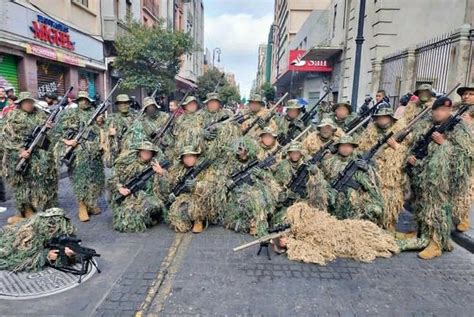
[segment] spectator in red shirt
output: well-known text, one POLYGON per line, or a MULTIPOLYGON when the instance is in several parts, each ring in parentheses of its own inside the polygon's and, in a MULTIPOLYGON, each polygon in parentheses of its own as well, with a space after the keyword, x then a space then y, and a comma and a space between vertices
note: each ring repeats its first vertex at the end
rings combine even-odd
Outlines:
POLYGON ((17 99, 17 97, 13 95, 10 95, 7 99, 7 104, 2 110, 0 114, 0 118, 5 118, 6 115, 11 111, 16 108, 15 102, 17 99))

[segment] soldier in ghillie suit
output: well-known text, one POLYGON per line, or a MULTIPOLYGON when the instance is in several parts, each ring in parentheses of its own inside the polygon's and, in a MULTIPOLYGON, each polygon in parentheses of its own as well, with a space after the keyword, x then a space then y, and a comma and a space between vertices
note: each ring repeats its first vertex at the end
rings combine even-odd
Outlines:
POLYGON ((303 149, 310 155, 312 155, 319 151, 323 145, 332 140, 335 140, 340 137, 344 134, 341 129, 337 128, 333 120, 329 117, 324 117, 316 127, 317 131, 311 133, 303 140, 302 145, 303 149))
POLYGON ((413 94, 418 97, 418 101, 410 101, 407 105, 402 117, 405 122, 409 122, 420 112, 427 107, 432 107, 433 103, 436 99, 435 94, 431 85, 427 84, 423 84, 419 85, 413 94))
POLYGON ((174 153, 167 153, 167 157, 179 157, 179 151, 185 147, 190 145, 199 149, 204 149, 203 123, 204 117, 198 114, 199 104, 197 99, 193 96, 189 96, 183 101, 182 105, 184 113, 176 119, 172 133, 174 141, 174 153))
MULTIPOLYGON (((469 184, 456 189, 458 192, 454 205, 453 215, 456 225, 456 229, 462 233, 470 229, 470 221, 469 216, 474 196, 474 181, 473 164, 471 161, 470 176, 469 184)), ((456 92, 462 97, 462 104, 467 104, 471 105, 469 110, 463 115, 463 119, 471 134, 471 138, 474 134, 474 86, 468 87, 460 87, 456 92)))
POLYGON ((252 138, 257 139, 260 133, 266 126, 270 127, 273 131, 277 131, 277 126, 274 120, 272 119, 267 123, 263 119, 268 113, 269 115, 269 110, 265 108, 265 103, 261 95, 257 94, 252 94, 248 102, 248 110, 244 113, 248 116, 241 125, 241 131, 245 131, 254 120, 258 119, 257 125, 250 129, 247 135, 251 136, 252 138))
MULTIPOLYGON (((407 178, 403 170, 407 153, 407 147, 406 142, 397 143, 395 139, 391 138, 378 154, 375 158, 377 172, 380 177, 380 188, 384 203, 383 227, 394 233, 399 213, 403 209, 404 199, 404 193, 406 188, 407 178)), ((370 123, 359 143, 359 150, 366 151, 381 138, 391 132, 396 133, 404 128, 405 124, 403 119, 399 120, 395 119, 392 108, 382 107, 373 114, 374 122, 370 123)))
POLYGON ((231 175, 243 169, 251 162, 257 159, 258 146, 255 140, 248 136, 243 136, 235 141, 230 151, 230 155, 224 168, 228 180, 226 186, 233 189, 228 191, 228 200, 223 217, 224 226, 229 229, 239 232, 247 232, 253 235, 262 236, 268 233, 268 219, 272 214, 276 207, 277 200, 280 189, 278 185, 275 181, 271 172, 267 170, 263 170, 259 168, 255 168, 249 173, 250 181, 237 185, 232 182, 231 175))
POLYGON ((141 232, 156 223, 156 219, 163 215, 164 211, 164 199, 163 194, 168 188, 167 171, 158 163, 163 160, 163 155, 158 147, 148 141, 144 141, 133 150, 122 153, 116 161, 113 168, 111 182, 112 200, 110 204, 113 211, 113 226, 115 230, 122 232, 141 232), (148 179, 141 190, 133 194, 125 186, 126 182, 144 170, 151 166, 156 175, 148 179), (120 204, 114 200, 121 196, 127 197, 120 204))
POLYGON ((344 130, 346 127, 356 116, 357 115, 352 112, 352 108, 351 105, 347 102, 342 102, 334 105, 333 110, 333 112, 330 117, 338 128, 344 130))
MULTIPOLYGON (((259 134, 259 144, 258 142, 259 147, 257 153, 257 157, 260 161, 264 159, 269 155, 271 155, 274 151, 278 149, 279 144, 276 138, 277 134, 275 130, 268 126, 262 129, 259 134)), ((281 155, 277 155, 277 161, 281 160, 281 155)))
POLYGON ((124 147, 123 145, 123 141, 125 134, 132 124, 137 115, 136 111, 130 109, 131 100, 127 94, 121 94, 117 96, 115 103, 118 111, 109 115, 105 123, 105 138, 104 151, 105 157, 104 159, 108 167, 111 167, 116 158, 117 158, 124 147))
MULTIPOLYGON (((408 159, 408 165, 410 166, 411 184, 414 195, 414 201, 413 206, 418 224, 419 231, 417 238, 401 241, 399 243, 402 250, 409 250, 424 249, 417 255, 423 259, 431 259, 441 255, 443 251, 450 251, 453 247, 450 241, 450 235, 452 228, 452 217, 453 205, 459 189, 468 186, 473 156, 473 143, 472 136, 466 125, 462 121, 451 130, 443 134, 435 131, 432 135, 432 141, 428 146, 428 155, 421 160, 412 155, 408 159)), ((452 101, 446 97, 441 97, 434 102, 432 108, 432 119, 421 122, 415 131, 415 140, 423 135, 433 124, 438 125, 447 121, 452 113, 452 101)))
POLYGON ((290 128, 295 127, 297 131, 296 136, 305 129, 304 123, 301 120, 301 115, 303 107, 298 101, 297 99, 288 100, 286 107, 286 113, 284 116, 280 116, 275 119, 278 133, 278 137, 282 137, 286 136, 290 128))
MULTIPOLYGON (((208 221, 212 222, 209 211, 202 207, 199 200, 201 193, 211 185, 205 178, 205 173, 201 173, 195 178, 189 178, 184 181, 185 192, 176 197, 173 192, 170 193, 168 199, 171 204, 169 209, 168 220, 172 228, 177 232, 187 232, 191 230, 194 233, 201 233, 204 228, 204 222, 208 221)), ((201 152, 193 146, 185 146, 180 152, 179 159, 169 171, 170 188, 173 188, 178 182, 182 181, 183 176, 192 168, 203 162, 200 158, 201 152)))
POLYGON ((75 100, 79 107, 67 110, 61 118, 56 128, 63 138, 63 143, 67 146, 75 147, 74 153, 75 157, 68 168, 69 176, 72 182, 74 192, 78 201, 79 209, 78 215, 80 220, 84 222, 89 220, 89 215, 98 215, 101 211, 97 204, 97 201, 103 191, 105 179, 104 170, 104 164, 102 158, 103 150, 100 143, 100 137, 101 129, 97 124, 93 124, 89 129, 88 138, 79 144, 72 138, 79 129, 86 124, 95 111, 92 106, 93 100, 89 98, 87 91, 80 91, 76 100, 75 100))
MULTIPOLYGON (((18 221, 32 216, 35 212, 44 210, 57 204, 57 172, 54 157, 53 146, 48 146, 49 138, 45 143, 43 148, 38 147, 32 154, 25 149, 25 140, 31 134, 35 127, 40 126, 47 120, 47 116, 40 110, 34 107, 35 101, 29 92, 21 92, 20 97, 16 102, 19 108, 10 112, 2 127, 1 135, 3 139, 3 146, 5 153, 5 167, 6 179, 14 191, 15 202, 19 214, 8 219, 8 223, 12 224, 18 221), (29 158, 28 165, 25 173, 16 172, 15 168, 20 158, 29 158)), ((47 123, 51 126, 53 123, 47 123)))
MULTIPOLYGON (((332 188, 329 189, 329 212, 339 219, 366 219, 380 225, 383 217, 383 208, 384 202, 379 188, 379 184, 375 170, 370 164, 359 167, 352 179, 360 185, 359 189, 348 188, 346 191, 339 192, 332 188)), ((331 184, 338 176, 339 172, 343 171, 350 161, 357 158, 353 150, 359 146, 351 136, 343 136, 334 144, 337 148, 337 153, 323 161, 322 168, 326 180, 331 184)))
MULTIPOLYGON (((47 246, 51 239, 63 234, 70 235, 76 230, 65 215, 63 210, 59 208, 50 208, 43 212, 38 212, 33 216, 16 223, 15 225, 7 225, 0 229, 0 270, 6 270, 14 272, 27 271, 37 271, 43 269, 47 264, 57 267, 63 267, 69 265, 69 263, 62 263, 61 259, 58 255, 58 250, 50 249, 47 246)), ((71 258, 75 253, 70 249, 66 247, 65 252, 71 258)))
MULTIPOLYGON (((150 97, 145 97, 143 101, 143 111, 126 132, 124 140, 124 148, 129 149, 133 149, 144 141, 152 141, 154 136, 165 123, 170 116, 164 112, 160 111, 160 107, 156 103, 154 99, 150 97)), ((165 135, 162 141, 164 147, 170 144, 170 135, 165 135)))

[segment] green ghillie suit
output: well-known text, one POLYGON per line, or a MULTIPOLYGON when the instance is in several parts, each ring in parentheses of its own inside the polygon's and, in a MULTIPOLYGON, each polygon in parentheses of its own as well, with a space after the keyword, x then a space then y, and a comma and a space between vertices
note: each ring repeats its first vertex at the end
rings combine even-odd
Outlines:
MULTIPOLYGON (((36 211, 42 211, 57 204, 57 173, 54 156, 53 146, 51 144, 47 150, 38 148, 32 153, 28 161, 29 166, 24 174, 16 173, 15 168, 19 159, 20 151, 24 148, 25 142, 25 138, 32 132, 35 127, 40 126, 47 120, 47 116, 40 110, 35 108, 32 113, 28 113, 20 109, 16 109, 10 112, 1 128, 2 144, 5 153, 4 162, 4 170, 6 179, 9 184, 14 190, 15 201, 17 209, 23 216, 30 215, 36 211)), ((19 99, 19 101, 27 99, 33 100, 29 97, 19 99)), ((48 140, 53 140, 49 136, 48 140)))
POLYGON ((292 109, 300 111, 300 115, 294 119, 289 117, 288 114, 276 117, 275 121, 277 126, 278 136, 286 136, 291 126, 292 128, 294 125, 297 131, 295 136, 302 132, 305 128, 304 123, 299 119, 302 117, 301 113, 302 105, 298 103, 298 100, 292 99, 287 102, 287 108, 286 106, 287 111, 292 109))
POLYGON ((167 178, 167 172, 162 176, 156 174, 147 181, 143 189, 134 194, 129 195, 123 202, 118 203, 114 200, 121 195, 118 190, 129 180, 154 163, 158 163, 164 159, 160 149, 148 141, 144 141, 134 150, 123 152, 115 162, 112 172, 111 185, 112 198, 110 205, 113 212, 113 226, 115 230, 122 232, 140 232, 144 231, 155 223, 157 218, 161 216, 163 218, 165 209, 164 202, 166 197, 162 196, 167 192, 169 186, 167 178), (139 156, 139 150, 148 150, 155 153, 151 161, 143 161, 139 156))
MULTIPOLYGON (((269 114, 270 110, 265 108, 265 104, 262 97, 258 93, 250 96, 249 102, 257 102, 261 104, 262 108, 256 113, 251 111, 247 108, 244 112, 245 116, 245 120, 242 122, 240 127, 242 131, 246 130, 257 118, 264 118, 269 114)), ((248 135, 254 139, 258 139, 263 127, 261 127, 256 123, 249 131, 246 135, 248 135)), ((274 119, 270 119, 270 120, 266 126, 271 128, 273 131, 277 131, 278 127, 274 119)))
MULTIPOLYGON (((421 160, 417 160, 416 165, 412 168, 410 180, 414 196, 413 206, 419 226, 419 230, 417 239, 398 241, 402 250, 415 250, 427 247, 430 241, 435 243, 440 251, 449 251, 453 248, 449 241, 452 228, 452 217, 453 207, 460 188, 469 186, 470 174, 474 152, 472 135, 464 123, 455 125, 454 130, 444 133, 445 142, 440 145, 432 141, 428 147, 428 155, 421 160)), ((430 128, 433 124, 431 120, 425 120, 420 123, 414 134, 416 140, 430 128)))
MULTIPOLYGON (((103 150, 101 146, 100 139, 101 129, 95 122, 89 129, 88 139, 77 145, 74 151, 75 157, 68 168, 69 176, 72 182, 74 192, 78 201, 84 203, 89 213, 96 213, 97 205, 97 200, 100 196, 103 190, 105 181, 104 166, 102 158, 103 150)), ((92 116, 95 110, 92 106, 82 110, 80 106, 79 107, 67 110, 61 117, 57 125, 56 129, 63 139, 71 139, 70 133, 79 131, 80 127, 84 125, 92 116)), ((62 146, 59 149, 60 153, 64 153, 64 144, 58 144, 62 146)))
MULTIPOLYGON (((405 192, 407 184, 407 177, 403 169, 406 162, 407 147, 406 142, 401 142, 396 150, 385 144, 375 157, 376 166, 375 164, 376 171, 380 177, 380 191, 384 201, 383 214, 383 228, 387 229, 391 231, 395 231, 395 227, 399 214, 403 208, 405 192)), ((388 127, 381 128, 374 122, 369 125, 359 143, 359 149, 362 151, 367 151, 381 138, 391 132, 397 133, 403 129, 406 125, 403 119, 397 121, 393 121, 388 127)), ((390 112, 386 115, 392 116, 394 112, 390 109, 383 108, 375 114, 381 115, 386 110, 390 112)))
MULTIPOLYGON (((42 269, 48 264, 47 254, 50 250, 47 247, 48 242, 55 237, 64 234, 70 235, 74 233, 75 229, 66 216, 61 208, 51 208, 44 212, 40 212, 29 218, 18 222, 14 225, 7 225, 0 229, 0 270, 6 270, 14 272, 25 271, 37 271, 42 269)), ((49 263, 54 266, 59 267, 67 265, 67 263, 61 263, 59 256, 55 263, 49 263)))
MULTIPOLYGON (((224 226, 229 229, 239 232, 250 232, 258 236, 262 236, 268 233, 268 219, 273 213, 276 207, 278 196, 280 190, 270 171, 258 169, 254 169, 250 175, 251 181, 248 183, 245 182, 228 192, 228 202, 225 208, 224 219, 224 226)), ((231 148, 229 157, 224 168, 229 183, 232 174, 242 169, 257 157, 257 144, 250 136, 245 136, 236 140, 231 148), (248 156, 244 159, 238 155, 240 149, 245 150, 248 156)))
POLYGON ((347 103, 342 102, 344 103, 339 103, 334 105, 333 108, 333 113, 328 117, 332 119, 332 120, 338 129, 344 130, 347 126, 353 119, 357 117, 357 114, 352 112, 352 110, 351 106, 347 103), (340 119, 336 117, 335 110, 339 107, 344 107, 348 109, 349 113, 349 115, 344 119, 340 119))
MULTIPOLYGON (((331 187, 329 190, 329 212, 339 219, 364 219, 369 220, 379 225, 381 224, 383 216, 383 199, 379 187, 379 181, 374 168, 369 165, 367 171, 357 170, 352 179, 359 184, 360 188, 357 190, 349 188, 345 191, 338 192, 331 187)), ((351 160, 357 158, 356 153, 346 157, 336 154, 322 161, 322 170, 327 181, 331 183, 336 179, 338 175, 347 165, 351 160)), ((347 143, 357 145, 351 137, 343 136, 335 145, 347 143)))
POLYGON ((287 254, 289 259, 309 263, 315 263, 323 266, 337 258, 348 258, 363 262, 372 262, 378 257, 388 258, 400 251, 393 237, 375 224, 369 221, 363 220, 339 220, 329 214, 323 210, 311 207, 304 203, 298 203, 288 208, 285 222, 291 225, 291 230, 288 237, 287 244, 287 254))

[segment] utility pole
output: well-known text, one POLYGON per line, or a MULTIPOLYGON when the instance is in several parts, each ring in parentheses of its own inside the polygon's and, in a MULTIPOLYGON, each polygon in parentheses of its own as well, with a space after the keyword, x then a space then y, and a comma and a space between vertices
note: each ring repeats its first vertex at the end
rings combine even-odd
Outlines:
POLYGON ((354 71, 352 91, 352 96, 351 100, 352 108, 355 112, 357 109, 357 105, 359 85, 361 63, 362 45, 364 41, 363 33, 364 29, 364 20, 365 12, 366 0, 360 0, 359 15, 357 36, 355 40, 356 44, 354 71))

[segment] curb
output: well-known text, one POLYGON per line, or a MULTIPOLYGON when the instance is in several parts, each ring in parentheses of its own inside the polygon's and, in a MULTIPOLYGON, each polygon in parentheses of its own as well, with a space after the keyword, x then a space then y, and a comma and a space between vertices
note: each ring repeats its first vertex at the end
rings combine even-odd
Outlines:
POLYGON ((474 253, 474 238, 467 234, 456 231, 453 231, 451 235, 453 240, 454 241, 462 247, 471 253, 474 253))

